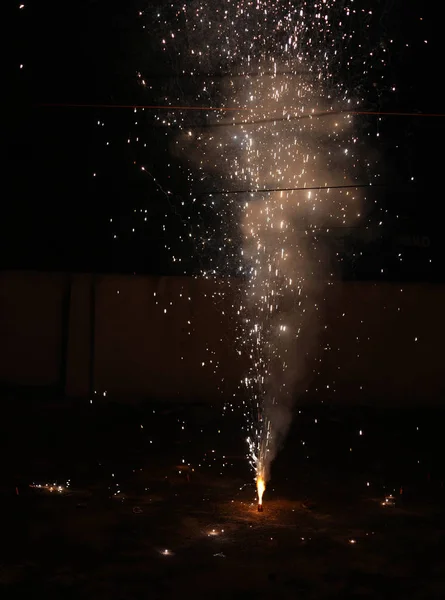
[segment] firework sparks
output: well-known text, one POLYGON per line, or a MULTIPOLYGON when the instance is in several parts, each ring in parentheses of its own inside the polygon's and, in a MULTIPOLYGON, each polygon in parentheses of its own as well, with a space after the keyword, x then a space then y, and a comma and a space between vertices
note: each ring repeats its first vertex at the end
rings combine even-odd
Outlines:
MULTIPOLYGON (((323 305, 324 281, 331 279, 329 249, 324 236, 333 228, 348 228, 360 218, 363 194, 353 186, 365 176, 371 185, 379 175, 366 152, 352 117, 364 100, 357 96, 351 77, 345 85, 338 73, 356 67, 354 39, 359 36, 361 45, 373 12, 348 1, 320 0, 311 5, 304 1, 226 0, 217 4, 194 0, 185 4, 154 9, 150 23, 156 24, 161 55, 178 57, 177 76, 193 80, 188 92, 174 81, 163 84, 162 96, 151 98, 171 107, 217 105, 222 110, 202 112, 172 110, 155 116, 156 123, 175 131, 173 152, 183 159, 193 195, 191 205, 201 206, 200 221, 190 236, 207 262, 200 275, 207 278, 236 273, 243 279, 236 309, 238 320, 238 353, 250 360, 242 382, 249 462, 254 470, 260 508, 272 462, 289 428, 297 384, 304 379, 306 364, 316 345, 323 305), (201 216, 208 212, 217 213, 221 225, 218 231, 201 216), (229 191, 209 194, 206 182, 212 180, 211 188, 229 191), (232 190, 247 190, 245 194, 230 195, 232 190)), ((363 60, 356 73, 370 72, 378 54, 362 52, 363 60)), ((150 90, 143 72, 136 74, 146 93, 150 90)), ((174 195, 152 178, 170 203, 174 195)), ((203 368, 211 365, 217 374, 219 365, 203 360, 203 368)), ((140 166, 144 173, 152 177, 145 167, 140 166)))
MULTIPOLYGON (((228 195, 227 200, 233 219, 237 218, 242 234, 242 247, 239 269, 245 276, 238 312, 241 318, 239 344, 241 353, 250 356, 250 366, 242 383, 247 392, 246 409, 249 457, 256 474, 258 492, 264 492, 264 486, 270 476, 270 465, 290 425, 295 383, 302 379, 306 361, 315 343, 323 288, 317 281, 326 275, 323 267, 325 248, 318 233, 331 227, 350 225, 359 215, 361 198, 354 192, 334 188, 352 183, 357 172, 359 159, 354 147, 356 136, 350 114, 332 115, 322 122, 310 119, 293 121, 285 118, 337 109, 343 111, 354 104, 345 87, 337 83, 336 102, 332 101, 332 71, 336 32, 331 25, 336 8, 335 1, 322 3, 312 16, 304 5, 297 14, 284 2, 271 9, 260 1, 256 4, 261 16, 253 22, 249 7, 242 2, 237 4, 239 24, 248 22, 249 35, 240 32, 233 52, 237 57, 238 70, 243 76, 230 79, 224 92, 228 104, 251 110, 249 125, 239 121, 233 134, 233 126, 211 131, 206 140, 208 170, 216 171, 214 165, 220 160, 229 174, 228 179, 259 193, 249 193, 237 207, 228 195), (291 188, 312 188, 322 182, 326 189, 292 193, 291 188), (283 39, 282 45, 270 44, 270 38, 277 35, 283 39), (241 50, 245 44, 249 49, 246 57, 241 50), (341 160, 332 159, 337 152, 341 160)), ((235 119, 229 114, 215 117, 219 125, 232 125, 235 119)))

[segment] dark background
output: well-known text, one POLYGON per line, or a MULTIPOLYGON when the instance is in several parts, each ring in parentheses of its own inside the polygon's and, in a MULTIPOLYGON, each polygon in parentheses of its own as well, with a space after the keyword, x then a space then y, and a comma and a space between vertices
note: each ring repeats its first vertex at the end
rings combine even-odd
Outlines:
MULTIPOLYGON (((149 18, 154 11, 163 10, 168 21, 170 8, 164 2, 120 2, 99 0, 74 4, 49 1, 42 4, 24 1, 24 10, 17 1, 4 21, 12 33, 6 59, 12 79, 6 90, 5 124, 7 151, 1 226, 1 268, 167 274, 193 274, 210 265, 212 253, 218 255, 218 218, 199 201, 192 205, 186 167, 169 154, 171 131, 155 125, 154 114, 139 113, 137 126, 132 109, 45 107, 44 103, 115 104, 159 103, 163 96, 183 91, 185 101, 192 96, 200 74, 188 79, 181 77, 179 61, 160 52, 159 25, 149 18), (207 228, 214 232, 214 247, 203 251, 197 247, 199 236, 207 228), (145 163, 162 188, 174 191, 168 200, 153 180, 134 166, 145 163), (137 72, 148 82, 145 89, 139 85, 137 72), (172 263, 172 255, 182 259, 172 263)), ((373 229, 381 219, 385 222, 372 241, 364 241, 359 232, 339 244, 339 268, 344 278, 443 281, 440 205, 442 198, 441 185, 443 118, 411 117, 360 117, 359 127, 362 138, 371 140, 372 150, 378 157, 384 186, 375 191, 361 227, 373 229)), ((351 47, 352 65, 345 65, 340 77, 369 101, 366 110, 445 113, 439 89, 441 20, 434 7, 419 9, 417 3, 395 2, 359 2, 356 6, 369 6, 374 10, 365 27, 362 17, 357 17, 356 47, 351 47), (370 48, 382 49, 392 38, 393 44, 384 66, 376 58, 374 70, 363 76, 360 56, 370 48)), ((222 254, 219 263, 221 270, 231 271, 222 254)), ((194 114, 189 117, 192 126, 203 117, 194 114)))

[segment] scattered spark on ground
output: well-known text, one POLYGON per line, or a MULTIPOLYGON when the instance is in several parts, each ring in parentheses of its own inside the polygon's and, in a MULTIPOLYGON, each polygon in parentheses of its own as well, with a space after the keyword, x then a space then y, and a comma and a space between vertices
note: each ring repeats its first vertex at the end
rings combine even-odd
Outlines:
POLYGON ((46 491, 52 493, 65 493, 69 491, 70 484, 70 480, 67 480, 65 485, 58 484, 57 482, 41 484, 33 483, 28 486, 31 488, 46 491))

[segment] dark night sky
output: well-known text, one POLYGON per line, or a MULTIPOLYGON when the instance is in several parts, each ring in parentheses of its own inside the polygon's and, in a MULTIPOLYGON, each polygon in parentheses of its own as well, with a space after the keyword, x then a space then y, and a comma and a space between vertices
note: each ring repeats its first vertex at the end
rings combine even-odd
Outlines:
MULTIPOLYGON (((25 9, 19 10, 20 2, 14 2, 7 19, 13 31, 7 59, 12 80, 6 91, 6 139, 8 155, 1 226, 2 268, 158 273, 197 272, 206 256, 197 260, 193 247, 178 243, 179 236, 186 230, 173 200, 169 206, 152 181, 132 168, 138 151, 124 142, 130 134, 131 116, 127 110, 44 108, 41 103, 148 103, 158 98, 178 79, 173 61, 161 63, 153 36, 141 27, 137 11, 157 3, 91 0, 80 5, 50 1, 42 3, 24 1, 25 9), (148 223, 131 235, 136 210, 149 210, 148 223), (137 83, 136 71, 142 71, 155 90, 150 98, 137 83), (170 254, 183 255, 181 270, 171 268, 170 254), (121 235, 114 241, 109 218, 121 235), (104 119, 106 133, 96 123, 104 119), (105 147, 106 134, 110 137, 111 147, 105 147), (167 222, 168 234, 161 228, 167 222)), ((361 248, 363 256, 358 263, 345 257, 343 268, 344 277, 444 280, 440 212, 444 119, 410 118, 385 119, 377 125, 381 134, 376 150, 384 163, 383 174, 390 187, 378 192, 378 212, 386 211, 384 238, 361 248), (395 257, 403 249, 403 264, 395 257), (416 185, 409 185, 413 175, 416 185)), ((369 109, 433 112, 445 112, 442 96, 437 93, 437 64, 441 56, 439 16, 396 0, 372 3, 375 12, 386 16, 381 31, 377 20, 372 34, 375 39, 391 37, 410 44, 404 52, 394 54, 384 76, 396 84, 398 92, 391 95, 374 89, 370 80, 360 84, 368 91, 369 109)), ((148 142, 144 159, 161 183, 181 195, 185 188, 182 168, 165 168, 172 160, 164 130, 153 127, 147 119, 144 134, 148 142)), ((376 133, 375 119, 363 119, 362 128, 376 133)), ((191 221, 214 216, 189 213, 191 221)), ((354 73, 343 74, 354 79, 354 73)))

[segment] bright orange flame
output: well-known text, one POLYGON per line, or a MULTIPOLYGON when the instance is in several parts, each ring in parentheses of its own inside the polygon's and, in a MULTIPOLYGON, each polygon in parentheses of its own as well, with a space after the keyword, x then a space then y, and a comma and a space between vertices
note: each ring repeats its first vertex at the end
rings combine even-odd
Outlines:
POLYGON ((264 480, 262 477, 258 477, 257 480, 258 505, 262 505, 262 500, 264 492, 266 488, 266 485, 264 480))

